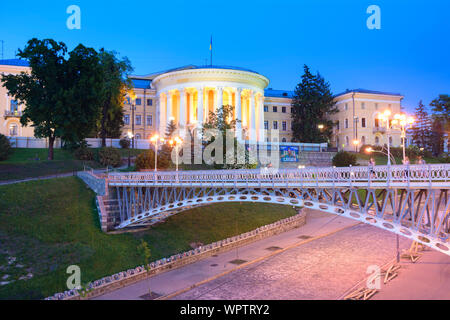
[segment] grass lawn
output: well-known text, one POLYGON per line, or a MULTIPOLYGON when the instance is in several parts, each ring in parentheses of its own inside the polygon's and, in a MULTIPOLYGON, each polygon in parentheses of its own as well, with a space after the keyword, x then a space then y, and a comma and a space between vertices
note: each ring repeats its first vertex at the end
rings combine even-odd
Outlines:
POLYGON ((16 281, 0 287, 0 299, 39 299, 64 290, 67 278, 66 269, 69 265, 75 264, 81 267, 83 283, 142 264, 136 249, 142 238, 148 242, 152 253, 151 261, 190 249, 190 242, 200 242, 205 244, 245 232, 297 213, 292 207, 279 205, 239 203, 217 204, 187 211, 171 217, 165 222, 142 232, 113 235, 106 234, 100 231, 94 203, 94 193, 76 177, 65 178, 28 182, 0 187, 0 254, 0 281, 16 281), (17 280, 30 273, 34 276, 29 280, 17 280), (9 274, 8 279, 1 279, 9 274))
POLYGON ((100 166, 94 161, 86 161, 76 160, 70 151, 59 149, 54 149, 54 161, 47 161, 47 149, 36 149, 14 148, 10 157, 6 160, 0 162, 0 181, 9 180, 17 180, 49 175, 54 175, 82 170, 85 164, 88 166, 97 168, 100 166))
MULTIPOLYGON (((372 155, 358 153, 356 154, 358 159, 359 160, 368 161, 372 157, 374 158, 376 165, 386 165, 387 163, 387 156, 377 153, 372 154, 372 155)), ((432 164, 433 163, 440 163, 438 158, 425 158, 423 159, 428 163, 432 164)), ((396 156, 395 161, 397 165, 403 164, 402 163, 403 158, 397 157, 396 156)), ((412 160, 411 164, 415 164, 414 160, 413 162, 412 160)))

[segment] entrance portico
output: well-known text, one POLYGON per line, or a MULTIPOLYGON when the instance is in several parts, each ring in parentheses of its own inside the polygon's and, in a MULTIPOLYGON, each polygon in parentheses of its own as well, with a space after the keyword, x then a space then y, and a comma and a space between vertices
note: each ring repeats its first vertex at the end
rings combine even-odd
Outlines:
POLYGON ((152 82, 157 91, 159 122, 159 132, 165 132, 168 123, 172 120, 176 123, 182 134, 196 127, 201 129, 204 122, 208 121, 210 112, 214 112, 223 105, 232 105, 235 110, 233 117, 237 120, 236 129, 236 135, 239 140, 264 141, 264 112, 263 108, 264 90, 270 82, 267 78, 255 72, 231 68, 213 67, 201 67, 164 73, 154 78, 152 82))

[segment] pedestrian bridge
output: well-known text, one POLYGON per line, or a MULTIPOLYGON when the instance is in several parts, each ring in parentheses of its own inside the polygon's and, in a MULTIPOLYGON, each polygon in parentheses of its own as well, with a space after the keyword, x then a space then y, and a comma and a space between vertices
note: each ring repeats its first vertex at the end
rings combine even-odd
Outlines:
POLYGON ((252 170, 227 170, 129 173, 111 173, 106 176, 107 195, 105 201, 107 207, 112 208, 109 219, 114 229, 120 229, 150 225, 161 221, 174 214, 188 209, 220 202, 256 202, 281 204, 296 207, 305 207, 346 217, 399 234, 450 255, 450 194, 450 165, 442 164, 429 165, 387 166, 364 167, 287 169, 283 170, 260 169, 252 170))

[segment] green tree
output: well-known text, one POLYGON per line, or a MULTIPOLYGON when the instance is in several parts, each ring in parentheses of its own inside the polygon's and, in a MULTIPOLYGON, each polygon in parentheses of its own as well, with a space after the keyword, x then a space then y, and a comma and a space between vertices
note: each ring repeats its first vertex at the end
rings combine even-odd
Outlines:
POLYGON ((148 285, 150 299, 153 295, 153 294, 150 287, 150 278, 149 280, 150 265, 151 251, 149 247, 147 242, 142 239, 141 240, 141 244, 137 246, 138 253, 141 257, 143 264, 144 262, 144 267, 147 272, 148 278, 148 285))
MULTIPOLYGON (((433 108, 434 115, 440 122, 442 126, 443 134, 447 133, 447 138, 450 138, 450 133, 449 135, 450 129, 450 96, 447 94, 441 94, 438 98, 433 100, 430 104, 433 108)), ((433 131, 434 137, 433 137, 435 149, 439 140, 439 133, 434 133, 433 131)), ((450 147, 450 139, 446 141, 450 147)))
POLYGON ((95 126, 100 114, 98 106, 101 102, 101 97, 99 94, 103 77, 103 73, 101 67, 98 53, 93 49, 80 44, 74 50, 69 53, 69 57, 65 63, 65 80, 61 86, 63 97, 58 103, 63 104, 60 109, 61 114, 65 120, 59 125, 62 129, 61 138, 66 142, 74 144, 82 142, 89 134, 95 126))
POLYGON ((444 141, 444 133, 445 133, 443 121, 440 117, 433 117, 433 120, 431 129, 430 144, 432 153, 434 157, 438 157, 439 156, 443 153, 444 141))
POLYGON ((433 100, 430 104, 433 108, 433 111, 435 115, 441 122, 444 126, 445 130, 449 131, 450 129, 450 96, 447 94, 441 94, 438 98, 433 100))
POLYGON ((416 108, 414 116, 416 120, 414 126, 410 130, 413 138, 414 144, 421 148, 428 149, 430 145, 431 127, 431 120, 421 100, 416 108))
POLYGON ((14 99, 25 105, 22 116, 20 120, 23 125, 31 124, 34 128, 34 135, 39 138, 49 138, 48 159, 53 160, 54 141, 58 137, 70 142, 82 141, 92 129, 98 116, 98 93, 101 74, 98 57, 96 50, 79 45, 70 54, 66 61, 67 47, 63 42, 57 42, 51 39, 40 40, 33 37, 27 44, 23 50, 19 49, 18 56, 28 61, 31 68, 30 74, 23 72, 17 75, 2 75, 3 85, 14 99))
MULTIPOLYGON (((233 143, 234 145, 233 150, 228 150, 226 145, 227 139, 227 132, 235 132, 236 128, 236 124, 238 120, 233 119, 234 107, 230 105, 224 105, 218 108, 216 113, 212 112, 209 113, 208 121, 203 124, 203 137, 205 134, 206 130, 214 129, 218 130, 223 142, 223 157, 222 164, 214 164, 214 167, 218 169, 230 169, 249 168, 253 168, 257 165, 249 163, 250 155, 249 150, 240 144, 233 133, 233 143), (239 149, 245 149, 245 164, 238 163, 237 155, 239 149), (227 163, 227 159, 233 158, 235 163, 227 163)), ((210 142, 205 142, 205 147, 216 140, 213 136, 210 142)), ((213 154, 214 158, 215 154, 213 154)))
POLYGON ((298 142, 310 142, 317 143, 328 142, 332 134, 333 122, 328 120, 328 116, 339 111, 335 106, 333 94, 330 89, 330 86, 320 74, 313 75, 307 65, 304 65, 304 73, 301 78, 302 80, 296 87, 291 104, 293 109, 291 116, 293 120, 293 141, 298 142), (323 129, 319 129, 319 125, 323 125, 323 129))
POLYGON ((126 57, 121 60, 118 59, 115 51, 107 51, 102 48, 99 53, 100 63, 102 71, 101 89, 98 93, 101 95, 100 110, 100 117, 97 123, 96 130, 97 135, 101 138, 102 143, 102 147, 106 147, 106 138, 119 138, 122 132, 122 128, 124 124, 123 119, 123 102, 127 92, 131 87, 131 82, 128 76, 132 69, 130 61, 126 57))

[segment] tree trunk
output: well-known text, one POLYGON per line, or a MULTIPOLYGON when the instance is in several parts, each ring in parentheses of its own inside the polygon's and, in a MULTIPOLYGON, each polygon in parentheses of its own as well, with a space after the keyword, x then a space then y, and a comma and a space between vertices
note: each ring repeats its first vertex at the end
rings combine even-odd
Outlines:
POLYGON ((51 136, 48 139, 49 143, 48 154, 48 160, 53 160, 54 158, 54 145, 55 137, 51 136))
POLYGON ((106 127, 107 123, 108 111, 110 107, 110 104, 106 102, 104 106, 103 104, 101 122, 100 135, 102 146, 102 147, 106 147, 106 127))

